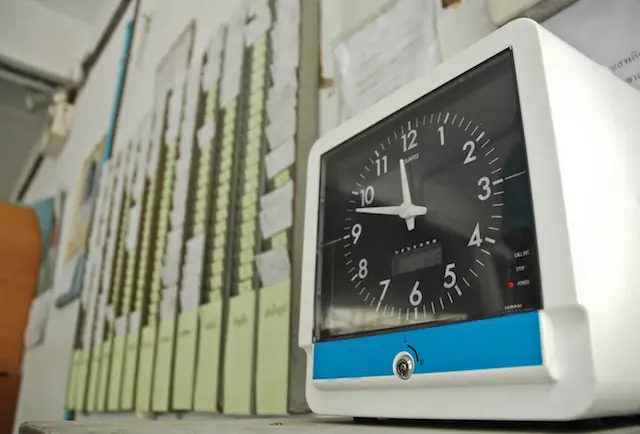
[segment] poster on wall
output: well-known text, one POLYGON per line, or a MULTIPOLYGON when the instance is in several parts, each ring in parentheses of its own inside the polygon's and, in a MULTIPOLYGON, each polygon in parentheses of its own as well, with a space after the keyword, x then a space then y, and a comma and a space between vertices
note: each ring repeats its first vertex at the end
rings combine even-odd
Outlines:
POLYGON ((593 60, 608 68, 611 72, 635 88, 640 90, 640 27, 638 20, 640 13, 640 2, 636 0, 612 0, 604 2, 599 0, 583 0, 578 2, 542 23, 546 28, 593 60))
POLYGON ((71 219, 69 227, 65 252, 65 261, 69 261, 78 255, 79 252, 85 248, 87 241, 92 214, 94 201, 98 190, 99 172, 102 161, 102 157, 106 139, 106 135, 94 146, 92 151, 83 164, 81 173, 76 191, 73 208, 69 217, 71 219))
POLYGON ((335 46, 334 53, 337 71, 337 88, 341 104, 343 120, 349 119, 438 64, 441 58, 435 23, 435 9, 433 0, 404 0, 391 3, 371 20, 348 35, 343 35, 335 46))

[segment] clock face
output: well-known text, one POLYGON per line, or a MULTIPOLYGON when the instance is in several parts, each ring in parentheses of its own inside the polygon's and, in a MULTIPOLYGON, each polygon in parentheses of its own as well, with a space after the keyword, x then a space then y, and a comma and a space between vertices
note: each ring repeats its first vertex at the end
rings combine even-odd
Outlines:
POLYGON ((511 51, 506 51, 420 99, 329 152, 322 157, 317 269, 315 341, 390 329, 445 324, 542 308, 533 212, 526 155, 511 51))

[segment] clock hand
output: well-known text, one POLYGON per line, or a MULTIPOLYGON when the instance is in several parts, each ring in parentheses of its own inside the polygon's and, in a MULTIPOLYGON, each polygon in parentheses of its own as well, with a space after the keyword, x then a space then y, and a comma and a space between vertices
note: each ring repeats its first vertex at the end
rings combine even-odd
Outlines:
POLYGON ((401 181, 402 193, 403 205, 407 205, 411 206, 412 204, 409 185, 407 177, 406 169, 404 159, 400 159, 400 169, 401 181))
POLYGON ((372 214, 385 215, 389 215, 400 216, 402 212, 402 206, 384 206, 382 207, 356 208, 355 212, 362 213, 372 214))

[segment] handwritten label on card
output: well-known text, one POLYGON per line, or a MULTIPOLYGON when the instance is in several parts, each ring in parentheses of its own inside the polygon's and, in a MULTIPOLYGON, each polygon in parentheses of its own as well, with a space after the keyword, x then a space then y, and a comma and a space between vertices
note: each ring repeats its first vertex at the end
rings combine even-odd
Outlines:
POLYGON ((277 248, 257 255, 255 259, 258 271, 263 287, 271 285, 286 279, 290 279, 291 267, 288 251, 284 248, 277 248))

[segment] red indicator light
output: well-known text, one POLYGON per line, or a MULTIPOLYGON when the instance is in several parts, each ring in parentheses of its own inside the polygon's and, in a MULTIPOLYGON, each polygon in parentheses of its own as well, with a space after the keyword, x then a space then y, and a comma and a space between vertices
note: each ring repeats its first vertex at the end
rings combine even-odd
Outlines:
POLYGON ((515 283, 513 282, 509 282, 509 286, 510 288, 514 288, 515 287, 515 283))

